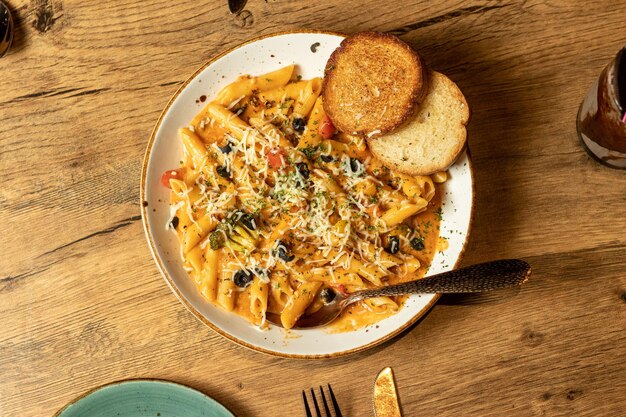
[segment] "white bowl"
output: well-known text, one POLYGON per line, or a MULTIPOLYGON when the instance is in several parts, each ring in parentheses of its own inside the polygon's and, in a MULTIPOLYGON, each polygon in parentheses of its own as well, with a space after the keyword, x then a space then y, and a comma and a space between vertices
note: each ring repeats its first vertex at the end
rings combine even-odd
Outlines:
MULTIPOLYGON (((142 169, 141 186, 142 218, 148 242, 156 263, 168 284, 184 305, 201 321, 230 340, 257 351, 292 358, 310 358, 331 357, 363 350, 381 343, 397 335, 414 323, 430 309, 438 299, 438 295, 412 295, 398 313, 379 322, 375 325, 346 333, 331 333, 325 329, 294 330, 288 331, 275 326, 263 332, 237 315, 222 310, 204 299, 182 266, 178 241, 175 235, 165 228, 169 215, 169 190, 160 184, 160 176, 164 171, 178 166, 182 149, 177 131, 188 124, 204 105, 199 99, 202 95, 210 98, 241 74, 261 74, 295 62, 298 71, 304 79, 322 76, 327 59, 344 37, 338 34, 318 32, 291 32, 256 38, 214 57, 188 79, 170 100, 157 122, 149 141, 142 169)), ((437 252, 429 270, 429 275, 453 269, 459 265, 469 235, 473 206, 473 181, 472 166, 468 155, 465 151, 449 171, 449 180, 444 184, 443 209, 440 235, 448 238, 449 248, 444 252, 437 252)))

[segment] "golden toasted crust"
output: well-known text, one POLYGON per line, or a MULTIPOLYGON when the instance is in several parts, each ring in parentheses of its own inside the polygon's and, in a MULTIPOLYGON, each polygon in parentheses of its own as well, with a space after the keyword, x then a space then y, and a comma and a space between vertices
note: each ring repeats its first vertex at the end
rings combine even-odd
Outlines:
POLYGON ((368 145, 371 152, 387 166, 392 169, 412 175, 426 175, 445 170, 457 159, 465 146, 467 134, 466 128, 470 115, 469 107, 462 93, 456 84, 444 75, 436 72, 432 72, 429 91, 410 119, 396 130, 384 136, 368 140, 368 145))
POLYGON ((344 39, 341 44, 332 54, 327 62, 322 89, 324 109, 339 130, 348 133, 376 137, 395 129, 408 119, 427 91, 427 72, 420 58, 412 48, 395 36, 377 32, 362 32, 344 39))

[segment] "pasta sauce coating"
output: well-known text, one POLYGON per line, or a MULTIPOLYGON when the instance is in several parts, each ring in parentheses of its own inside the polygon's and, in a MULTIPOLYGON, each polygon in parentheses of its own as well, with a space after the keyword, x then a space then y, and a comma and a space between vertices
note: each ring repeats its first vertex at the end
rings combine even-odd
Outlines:
MULTIPOLYGON (((256 326, 266 327, 268 312, 277 315, 286 329, 292 328, 301 316, 313 312, 339 292, 346 293, 412 280, 424 275, 436 251, 441 213, 440 183, 447 178, 444 172, 430 176, 411 177, 391 170, 370 154, 363 138, 336 131, 324 113, 320 95, 321 79, 304 80, 294 77, 294 65, 260 76, 242 76, 219 92, 180 134, 184 151, 179 169, 167 171, 162 181, 171 188, 172 220, 168 223, 180 240, 184 266, 205 298, 224 309, 244 317, 256 326)), ((366 300, 348 308, 333 326, 333 330, 346 331, 372 324, 399 311, 403 297, 380 297, 366 300)))

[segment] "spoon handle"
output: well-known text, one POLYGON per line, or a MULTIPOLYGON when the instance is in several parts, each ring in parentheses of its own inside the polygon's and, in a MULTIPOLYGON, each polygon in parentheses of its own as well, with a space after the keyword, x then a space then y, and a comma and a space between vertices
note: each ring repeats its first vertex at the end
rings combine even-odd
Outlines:
POLYGON ((395 296, 407 294, 461 293, 473 293, 489 291, 511 287, 526 282, 531 272, 531 267, 527 262, 515 259, 493 261, 474 265, 409 282, 374 289, 359 291, 352 294, 344 301, 345 305, 368 298, 384 296, 395 296))

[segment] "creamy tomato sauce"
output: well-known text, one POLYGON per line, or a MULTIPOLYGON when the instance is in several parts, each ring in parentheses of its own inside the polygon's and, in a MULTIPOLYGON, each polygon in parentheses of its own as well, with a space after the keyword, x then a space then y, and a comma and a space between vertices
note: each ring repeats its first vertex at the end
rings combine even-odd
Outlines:
MULTIPOLYGON (((431 264, 436 252, 447 249, 447 240, 439 236, 440 232, 442 189, 441 185, 436 185, 435 195, 428 205, 427 210, 415 217, 410 225, 420 232, 424 238, 424 249, 420 251, 414 251, 415 255, 420 261, 421 266, 417 272, 409 276, 402 277, 394 275, 390 276, 387 285, 396 284, 422 278, 426 273, 431 264), (444 241, 445 245, 440 244, 444 241)), ((396 313, 397 311, 374 312, 364 303, 358 303, 348 307, 337 320, 329 326, 329 331, 334 333, 351 331, 376 324, 377 322, 396 313)), ((408 296, 393 297, 398 304, 402 307, 408 296)))

